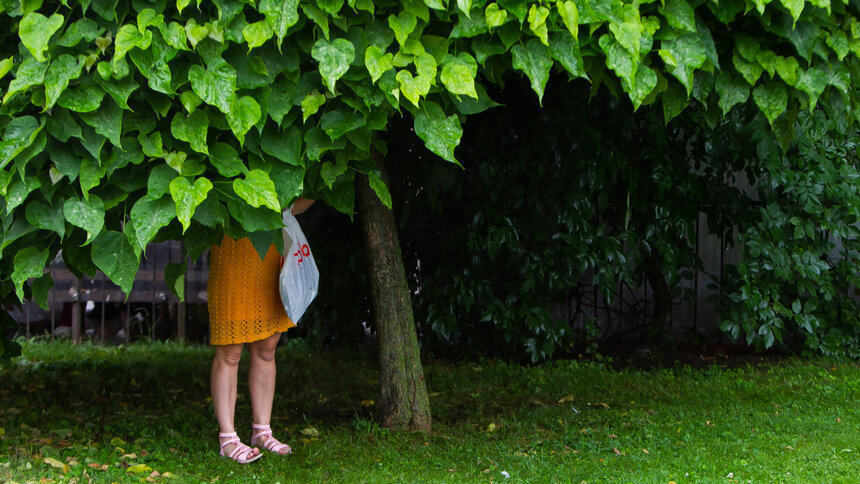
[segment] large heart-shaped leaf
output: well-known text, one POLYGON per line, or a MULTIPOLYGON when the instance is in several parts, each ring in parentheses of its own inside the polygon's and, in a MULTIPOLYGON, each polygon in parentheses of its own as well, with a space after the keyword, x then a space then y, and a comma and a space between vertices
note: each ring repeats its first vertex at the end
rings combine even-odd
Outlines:
POLYGON ((208 193, 213 187, 212 183, 205 177, 199 177, 193 184, 185 177, 178 177, 170 182, 169 187, 170 194, 174 201, 176 214, 183 228, 183 233, 188 229, 192 217, 197 206, 201 204, 207 197, 208 193))
POLYGON ((75 198, 68 199, 63 206, 63 214, 68 222, 86 231, 87 235, 84 245, 91 243, 94 238, 98 236, 104 225, 104 217, 105 215, 104 204, 100 198, 95 195, 90 195, 87 200, 79 200, 75 198))
POLYGON ((328 89, 334 94, 335 82, 346 73, 355 57, 355 47, 348 39, 339 38, 330 42, 325 39, 318 40, 314 45, 311 53, 313 58, 318 62, 319 70, 328 89))
POLYGON ((18 27, 18 34, 23 44, 38 61, 42 62, 46 60, 44 53, 48 48, 48 44, 51 37, 60 29, 64 22, 64 18, 61 14, 55 13, 49 18, 37 12, 29 12, 21 21, 18 27))
POLYGON ((251 206, 255 207, 265 206, 279 213, 281 209, 274 183, 266 172, 259 169, 253 169, 248 172, 244 179, 238 178, 233 180, 233 188, 236 193, 251 206))
POLYGON ((23 291, 23 283, 30 278, 37 278, 42 276, 45 264, 47 260, 48 250, 46 249, 40 251, 34 247, 26 247, 16 252, 13 261, 14 270, 11 277, 15 287, 16 294, 19 300, 23 301, 24 296, 23 291))
POLYGON ((425 143, 428 149, 448 161, 460 165, 454 155, 454 150, 459 143, 463 132, 459 120, 455 115, 447 116, 437 104, 430 102, 426 102, 423 110, 415 116, 414 125, 415 132, 425 143))
POLYGON ((139 256, 127 239, 125 235, 119 232, 107 230, 94 241, 92 248, 92 261, 110 280, 118 285, 126 295, 130 294, 134 281, 135 275, 139 267, 139 256))

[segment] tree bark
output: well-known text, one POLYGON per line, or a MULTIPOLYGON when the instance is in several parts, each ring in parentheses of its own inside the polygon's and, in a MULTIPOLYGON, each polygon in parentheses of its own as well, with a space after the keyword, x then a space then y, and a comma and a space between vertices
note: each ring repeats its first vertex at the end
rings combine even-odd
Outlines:
MULTIPOLYGON (((379 351, 379 393, 377 403, 377 416, 381 426, 405 429, 430 431, 431 427, 431 416, 427 389, 421 363, 410 293, 407 280, 393 212, 384 206, 370 185, 366 176, 360 174, 356 181, 356 199, 360 217, 369 273, 379 351)), ((387 180, 383 169, 383 179, 387 180)))

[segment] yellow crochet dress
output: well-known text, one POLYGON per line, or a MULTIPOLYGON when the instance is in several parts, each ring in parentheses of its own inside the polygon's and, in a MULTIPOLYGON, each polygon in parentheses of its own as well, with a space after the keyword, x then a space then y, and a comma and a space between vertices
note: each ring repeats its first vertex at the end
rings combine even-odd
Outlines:
POLYGON ((237 240, 225 236, 220 245, 211 247, 207 291, 210 322, 210 344, 217 345, 247 343, 264 339, 278 332, 283 332, 296 325, 286 315, 279 294, 280 255, 272 244, 262 261, 248 238, 237 240))

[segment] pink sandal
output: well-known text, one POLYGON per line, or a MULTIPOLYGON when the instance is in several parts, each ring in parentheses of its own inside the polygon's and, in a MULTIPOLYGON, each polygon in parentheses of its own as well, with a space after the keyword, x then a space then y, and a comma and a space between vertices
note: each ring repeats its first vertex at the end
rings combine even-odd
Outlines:
POLYGON ((263 455, 260 453, 249 458, 248 456, 253 452, 252 448, 242 443, 235 432, 230 433, 219 433, 219 440, 222 438, 230 438, 226 441, 221 442, 220 455, 227 457, 241 464, 246 464, 257 460, 263 455), (228 454, 230 455, 225 454, 225 447, 231 444, 236 444, 234 449, 228 454))
POLYGON ((272 436, 272 431, 270 425, 264 425, 252 424, 253 432, 251 442, 260 445, 258 441, 259 437, 269 437, 261 444, 266 450, 283 455, 288 454, 292 451, 290 446, 279 441, 272 436), (287 450, 284 452, 280 452, 285 449, 287 450))

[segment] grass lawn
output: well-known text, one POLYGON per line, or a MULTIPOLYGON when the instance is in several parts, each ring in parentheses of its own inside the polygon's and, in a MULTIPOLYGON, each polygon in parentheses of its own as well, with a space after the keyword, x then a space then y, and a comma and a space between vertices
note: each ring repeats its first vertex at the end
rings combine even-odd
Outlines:
MULTIPOLYGON (((24 342, 24 356, 0 372, 0 482, 344 482, 348 483, 407 482, 630 482, 634 483, 733 482, 860 483, 860 365, 819 360, 785 360, 768 365, 729 369, 713 366, 707 369, 615 370, 594 362, 559 361, 530 368, 501 362, 463 363, 427 362, 425 368, 434 418, 433 433, 401 432, 378 428, 373 419, 377 377, 370 354, 310 351, 299 341, 278 349, 279 370, 273 429, 295 449, 291 456, 266 455, 258 462, 242 467, 217 455, 217 433, 208 394, 208 374, 212 348, 172 343, 149 343, 120 347, 24 342)), ((242 368, 236 424, 242 438, 249 439, 250 410, 242 368)))

